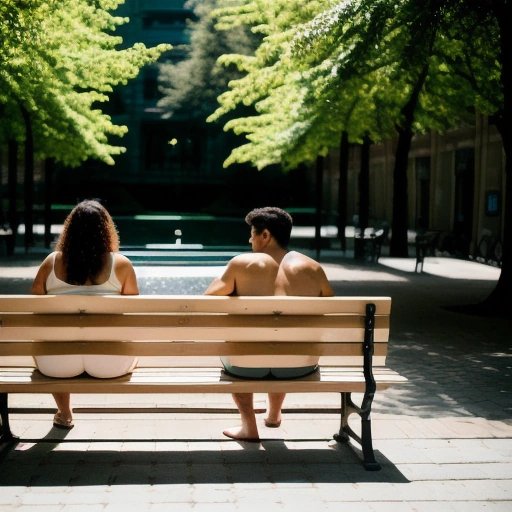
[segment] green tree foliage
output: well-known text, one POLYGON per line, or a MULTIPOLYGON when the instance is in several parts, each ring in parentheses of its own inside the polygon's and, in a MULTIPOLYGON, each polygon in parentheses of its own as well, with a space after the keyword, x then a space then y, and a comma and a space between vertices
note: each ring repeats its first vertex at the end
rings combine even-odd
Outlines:
POLYGON ((248 160, 261 168, 271 163, 280 162, 291 168, 304 161, 312 162, 320 154, 337 145, 341 131, 348 131, 351 141, 359 143, 367 133, 374 142, 394 135, 403 121, 403 109, 420 77, 420 93, 412 120, 414 133, 419 133, 431 129, 442 129, 467 117, 475 96, 471 88, 447 68, 442 59, 450 45, 442 30, 449 28, 453 20, 440 17, 439 2, 418 2, 361 0, 339 2, 326 0, 307 3, 307 10, 301 1, 272 2, 260 0, 232 2, 230 6, 217 11, 220 29, 239 23, 248 23, 265 37, 254 56, 227 55, 222 57, 221 62, 234 63, 246 74, 243 78, 230 83, 230 89, 219 98, 220 106, 210 119, 217 119, 241 103, 255 105, 258 115, 230 121, 225 127, 247 135, 248 144, 234 151, 226 164, 248 160))
POLYGON ((117 49, 123 40, 114 34, 116 27, 128 20, 110 14, 124 0, 97 0, 93 2, 85 0, 33 0, 29 1, 5 0, 0 7, 0 97, 1 135, 4 141, 13 138, 24 141, 26 131, 20 115, 21 108, 29 115, 33 127, 36 155, 40 158, 52 157, 67 165, 76 165, 88 158, 95 158, 109 164, 114 164, 113 157, 125 149, 109 143, 109 136, 123 136, 127 129, 114 124, 109 116, 102 112, 98 104, 107 101, 112 88, 136 76, 143 65, 154 61, 171 46, 163 45, 148 49, 140 42, 127 49, 117 49))
POLYGON ((186 117, 204 120, 215 108, 218 95, 226 89, 229 81, 240 75, 235 69, 221 66, 217 61, 221 55, 230 53, 245 54, 251 53, 256 47, 258 39, 248 30, 244 27, 234 27, 230 30, 218 31, 214 28, 215 21, 211 15, 212 11, 219 6, 219 0, 192 0, 187 2, 186 6, 193 9, 195 20, 189 22, 190 43, 182 48, 186 58, 175 63, 164 63, 160 65, 159 80, 163 96, 158 104, 164 111, 164 117, 169 117, 178 112, 186 117))
POLYGON ((307 99, 315 78, 315 72, 297 67, 291 58, 290 47, 297 26, 312 16, 324 2, 279 1, 260 1, 228 2, 214 13, 218 21, 217 28, 223 30, 246 24, 256 33, 261 35, 262 41, 254 55, 244 55, 228 54, 221 57, 220 62, 224 65, 235 65, 245 75, 230 82, 229 89, 219 97, 220 106, 208 120, 213 121, 242 105, 255 107, 257 115, 231 120, 224 128, 245 135, 250 142, 234 150, 225 163, 225 167, 236 162, 251 162, 259 168, 278 162, 286 167, 294 167, 297 162, 308 160, 313 161, 318 153, 308 154, 308 158, 297 157, 292 162, 286 158, 291 152, 289 148, 297 143, 306 154, 308 149, 300 144, 300 135, 308 124, 314 124, 314 117, 308 116, 309 106, 315 106, 307 99))

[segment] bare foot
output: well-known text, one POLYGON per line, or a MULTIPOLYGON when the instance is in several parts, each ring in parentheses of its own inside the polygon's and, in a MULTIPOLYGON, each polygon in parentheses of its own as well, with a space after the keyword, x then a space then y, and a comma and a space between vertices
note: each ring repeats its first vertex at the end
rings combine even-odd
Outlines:
POLYGON ((241 441, 250 442, 255 442, 259 443, 260 439, 257 432, 246 432, 243 427, 235 427, 233 428, 224 430, 223 433, 226 436, 232 439, 241 441))

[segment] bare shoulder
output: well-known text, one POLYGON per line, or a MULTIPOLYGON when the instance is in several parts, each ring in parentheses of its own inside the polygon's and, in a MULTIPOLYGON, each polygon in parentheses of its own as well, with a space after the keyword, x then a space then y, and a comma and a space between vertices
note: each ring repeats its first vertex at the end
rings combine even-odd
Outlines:
POLYGON ((120 280, 122 282, 126 279, 128 275, 131 275, 134 271, 133 266, 130 260, 125 256, 119 253, 114 253, 114 264, 115 272, 117 276, 120 280))
POLYGON ((285 255, 281 263, 280 268, 276 282, 276 295, 322 296, 332 296, 334 293, 328 281, 323 268, 317 261, 297 251, 291 251, 285 255))
POLYGON ((135 271, 131 262, 127 257, 119 253, 114 253, 114 257, 115 273, 122 285, 121 294, 126 295, 136 295, 139 293, 136 275, 135 276, 135 271))
POLYGON ((315 270, 322 269, 321 265, 317 261, 310 257, 304 254, 297 251, 291 251, 286 254, 281 263, 282 267, 292 271, 295 270, 307 270, 305 269, 315 270))
POLYGON ((46 256, 46 257, 42 262, 40 266, 40 270, 47 274, 49 274, 50 273, 52 268, 53 268, 54 262, 59 261, 62 259, 62 253, 59 251, 55 251, 46 256))
POLYGON ((230 264, 235 267, 240 268, 259 267, 278 266, 274 259, 270 256, 264 253, 256 253, 252 252, 250 253, 243 253, 234 257, 230 260, 230 264))
POLYGON ((60 251, 54 251, 49 254, 46 257, 41 264, 41 266, 44 265, 50 265, 53 263, 54 259, 58 259, 62 258, 62 252, 60 251))
POLYGON ((120 253, 116 252, 114 255, 116 267, 122 268, 131 267, 132 267, 132 263, 131 262, 127 257, 120 253))
POLYGON ((210 295, 274 295, 274 283, 279 267, 273 258, 266 254, 260 253, 242 253, 232 258, 228 263, 223 273, 220 277, 214 279, 207 289, 205 294, 210 295))
POLYGON ((40 265, 37 272, 31 287, 31 294, 47 294, 46 285, 46 281, 53 268, 54 259, 58 256, 62 256, 60 252, 52 252, 46 257, 40 265))

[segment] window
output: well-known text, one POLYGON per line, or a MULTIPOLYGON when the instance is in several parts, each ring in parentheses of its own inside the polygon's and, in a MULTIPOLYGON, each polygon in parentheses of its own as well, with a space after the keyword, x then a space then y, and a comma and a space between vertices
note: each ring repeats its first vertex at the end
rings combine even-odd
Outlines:
POLYGON ((179 30, 181 31, 186 29, 187 20, 193 18, 193 13, 189 10, 181 9, 179 10, 174 10, 158 11, 147 13, 142 16, 142 25, 144 29, 161 30, 179 30))
POLYGON ((143 95, 145 100, 158 100, 161 96, 158 87, 158 69, 155 67, 148 67, 144 70, 143 87, 143 95))

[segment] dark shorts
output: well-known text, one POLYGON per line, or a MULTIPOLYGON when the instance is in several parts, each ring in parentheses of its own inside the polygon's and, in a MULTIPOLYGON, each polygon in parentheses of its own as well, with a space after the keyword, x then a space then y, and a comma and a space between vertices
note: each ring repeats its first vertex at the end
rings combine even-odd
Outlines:
POLYGON ((234 366, 230 364, 225 359, 221 358, 225 371, 229 374, 238 377, 253 379, 275 378, 276 379, 286 379, 299 378, 310 374, 316 371, 318 367, 318 365, 302 367, 278 368, 251 368, 234 366))

